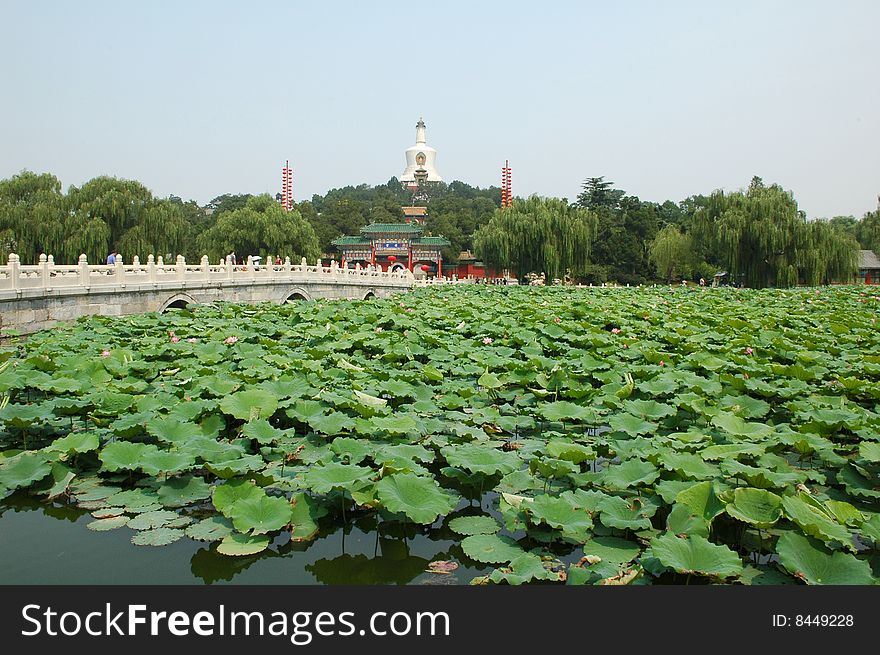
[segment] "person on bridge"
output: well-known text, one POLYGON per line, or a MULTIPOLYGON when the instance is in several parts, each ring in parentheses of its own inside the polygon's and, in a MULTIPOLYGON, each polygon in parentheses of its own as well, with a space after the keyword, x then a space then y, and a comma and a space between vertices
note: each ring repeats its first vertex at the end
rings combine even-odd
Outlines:
POLYGON ((106 262, 107 265, 114 265, 116 262, 116 251, 112 250, 108 256, 106 262))

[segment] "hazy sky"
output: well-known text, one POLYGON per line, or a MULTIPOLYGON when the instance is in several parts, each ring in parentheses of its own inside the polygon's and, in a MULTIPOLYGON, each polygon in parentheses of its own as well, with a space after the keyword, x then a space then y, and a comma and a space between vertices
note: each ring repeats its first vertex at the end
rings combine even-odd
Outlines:
POLYGON ((876 207, 880 185, 880 1, 578 2, 318 2, 0 1, 0 178, 26 169, 57 174, 66 188, 100 174, 138 179, 160 196, 174 194, 203 203, 222 193, 279 191, 282 162, 290 158, 297 201, 345 184, 382 183, 404 171, 404 150, 414 142, 416 120, 424 115, 429 143, 438 150, 437 167, 444 178, 481 186, 498 185, 504 159, 512 162, 514 193, 575 197, 585 177, 604 175, 629 193, 655 202, 746 186, 753 174, 791 189, 808 216, 860 215, 876 207))

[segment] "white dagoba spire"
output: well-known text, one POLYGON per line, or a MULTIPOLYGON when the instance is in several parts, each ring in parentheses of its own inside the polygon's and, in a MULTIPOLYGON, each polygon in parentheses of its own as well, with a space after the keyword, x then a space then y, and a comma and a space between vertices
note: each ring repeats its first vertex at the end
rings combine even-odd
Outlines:
POLYGON ((400 182, 415 182, 418 178, 430 182, 441 182, 442 178, 437 171, 435 163, 436 157, 436 150, 426 144, 426 125, 421 117, 416 126, 416 143, 405 151, 407 167, 400 178, 400 182))

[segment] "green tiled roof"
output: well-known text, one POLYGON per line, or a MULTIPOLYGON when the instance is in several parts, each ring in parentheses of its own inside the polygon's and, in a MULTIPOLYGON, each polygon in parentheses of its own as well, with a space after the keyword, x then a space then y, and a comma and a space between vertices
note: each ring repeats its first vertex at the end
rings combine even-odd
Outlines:
POLYGON ((387 233, 416 234, 422 233, 424 229, 422 226, 414 224, 398 223, 389 224, 385 223, 374 223, 361 228, 361 232, 364 234, 387 233))
POLYGON ((423 236, 412 241, 412 245, 417 246, 446 246, 451 245, 449 240, 441 236, 423 236))
POLYGON ((332 245, 337 246, 364 245, 370 245, 370 240, 360 236, 342 236, 330 242, 332 245))

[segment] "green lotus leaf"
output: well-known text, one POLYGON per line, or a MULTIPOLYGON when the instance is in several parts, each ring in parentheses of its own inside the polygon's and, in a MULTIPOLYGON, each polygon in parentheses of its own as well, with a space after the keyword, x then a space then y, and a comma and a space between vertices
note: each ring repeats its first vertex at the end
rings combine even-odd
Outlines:
POLYGON ((392 416, 374 417, 368 420, 375 431, 387 433, 393 435, 398 435, 402 436, 419 434, 421 431, 419 422, 412 416, 404 414, 396 414, 392 416))
POLYGON ((42 480, 51 473, 51 467, 44 453, 34 452, 23 452, 2 462, 0 466, 0 488, 15 489, 29 486, 34 483, 42 480))
POLYGON ((56 462, 51 465, 51 471, 53 484, 47 493, 47 500, 52 500, 60 496, 68 493, 70 484, 76 478, 76 473, 69 467, 59 462, 56 462))
POLYGON ((267 465, 260 455, 247 455, 241 457, 225 460, 218 462, 206 462, 206 468, 219 477, 226 479, 242 475, 261 470, 267 465))
POLYGON ((786 516, 799 526, 805 534, 819 539, 826 543, 838 543, 851 550, 855 550, 849 530, 812 503, 807 501, 805 494, 801 492, 796 496, 787 496, 782 499, 782 503, 786 516))
POLYGON ((339 437, 334 439, 330 446, 330 450, 350 464, 358 464, 369 456, 374 452, 374 448, 368 440, 355 439, 347 437, 339 437))
POLYGON ((705 481, 689 487, 679 492, 675 498, 675 502, 685 505, 690 508, 693 514, 701 517, 709 522, 726 509, 726 504, 717 496, 714 483, 711 481, 705 481))
POLYGON ((880 462, 880 443, 864 441, 859 444, 859 454, 861 458, 869 462, 876 463, 880 462))
POLYGON ((691 480, 684 481, 674 480, 661 480, 655 484, 655 492, 660 495, 665 502, 669 504, 673 504, 678 493, 693 486, 698 483, 691 480))
POLYGON ((127 525, 129 521, 129 517, 125 516, 117 516, 108 518, 100 519, 91 522, 86 525, 87 528, 94 531, 106 531, 122 527, 127 525))
POLYGON ((845 487, 848 493, 852 495, 875 500, 880 499, 880 488, 873 484, 857 470, 852 464, 843 467, 837 474, 838 479, 845 487))
POLYGON ((0 421, 11 427, 20 428, 25 428, 30 426, 37 422, 45 419, 46 410, 38 405, 7 404, 0 412, 0 421))
POLYGON ((649 462, 632 458, 620 464, 609 466, 602 478, 603 485, 613 489, 625 489, 634 486, 650 484, 658 478, 660 474, 656 467, 649 462))
POLYGON ((220 409, 225 413, 242 420, 249 421, 260 418, 268 418, 272 416, 278 407, 278 400, 276 396, 262 389, 248 389, 230 394, 221 400, 220 409))
POLYGON ((108 498, 121 491, 118 487, 107 485, 109 486, 97 486, 85 488, 78 487, 73 489, 74 496, 78 502, 87 502, 103 500, 108 498))
POLYGON ((378 499, 386 510, 395 513, 402 513, 415 523, 432 524, 438 516, 447 514, 455 508, 459 498, 442 489, 433 479, 407 473, 388 476, 380 480, 376 486, 378 499))
POLYGON ((680 573, 692 574, 696 573, 718 578, 726 578, 738 576, 744 571, 740 557, 727 546, 715 544, 703 537, 691 536, 683 539, 667 533, 652 539, 650 543, 652 554, 664 565, 680 573))
POLYGON ((370 395, 357 390, 353 390, 353 394, 358 403, 367 407, 374 409, 378 409, 386 406, 388 401, 385 399, 370 395))
POLYGON ((132 508, 145 507, 156 504, 158 500, 158 496, 154 491, 138 488, 115 493, 105 499, 107 505, 112 506, 132 508))
POLYGON ((626 499, 616 496, 608 496, 599 503, 598 508, 600 522, 607 527, 634 530, 647 529, 651 527, 651 522, 638 498, 626 499))
POLYGON ((629 400, 624 403, 624 409, 633 415, 646 419, 659 420, 669 416, 674 416, 677 412, 675 408, 663 403, 659 403, 654 400, 629 400))
POLYGON ((189 538, 199 541, 211 542, 220 540, 233 533, 232 524, 228 519, 220 516, 212 516, 193 524, 186 528, 185 533, 189 538))
POLYGON ((479 386, 488 389, 496 389, 500 388, 504 385, 495 374, 494 374, 487 371, 478 378, 477 382, 479 386))
POLYGON ((102 519, 116 517, 124 514, 124 508, 118 507, 112 507, 96 510, 91 512, 91 515, 96 519, 102 519))
POLYGON ((519 468, 523 463, 514 452, 504 452, 495 448, 474 444, 467 444, 458 446, 451 446, 441 449, 441 453, 446 459, 450 466, 462 468, 472 473, 485 475, 508 474, 519 468))
POLYGON ((538 472, 542 477, 555 479, 578 473, 579 469, 573 462, 566 460, 551 458, 544 458, 540 459, 532 459, 529 463, 529 473, 538 472))
POLYGON ((458 517, 449 521, 449 527, 452 531, 465 536, 480 534, 493 534, 499 531, 501 527, 492 516, 479 515, 481 516, 472 516, 458 517))
POLYGON ((574 507, 562 498, 556 498, 545 494, 536 497, 533 502, 527 507, 527 511, 531 518, 533 523, 538 524, 542 523, 562 531, 563 535, 581 541, 586 540, 588 531, 593 528, 593 522, 589 513, 585 510, 574 507))
POLYGON ((180 539, 184 536, 184 531, 179 529, 174 529, 166 527, 158 527, 160 528, 149 529, 139 532, 132 537, 131 542, 136 545, 147 546, 162 546, 171 544, 180 539))
POLYGON ((372 469, 350 464, 343 464, 335 462, 329 462, 319 466, 310 467, 303 476, 304 485, 315 493, 324 494, 330 493, 334 489, 350 490, 365 484, 373 474, 372 469))
POLYGON ((692 535, 704 537, 709 537, 709 523, 704 517, 695 515, 691 507, 684 504, 675 503, 667 518, 666 528, 668 532, 680 536, 685 535, 692 535))
POLYGON ((598 417, 597 412, 590 407, 567 401, 555 401, 557 402, 543 403, 539 404, 537 410, 538 414, 549 421, 563 421, 567 420, 584 421, 596 421, 598 417))
POLYGON ((615 537, 605 536, 595 536, 584 544, 583 551, 586 556, 600 557, 603 562, 609 562, 615 564, 627 564, 637 558, 641 552, 641 547, 637 543, 627 540, 615 537))
POLYGON ((161 527, 180 517, 176 512, 165 510, 159 510, 139 514, 128 522, 128 527, 137 530, 148 530, 161 527))
POLYGON ((160 503, 154 503, 148 505, 126 506, 124 508, 125 513, 130 514, 138 514, 146 512, 154 511, 158 511, 164 508, 160 503))
POLYGON ((318 519, 327 514, 327 509, 316 500, 304 493, 295 493, 291 498, 290 503, 292 510, 292 526, 290 538, 295 542, 301 542, 313 539, 318 534, 318 519))
POLYGON ((168 480, 158 487, 157 493, 160 502, 166 507, 183 507, 198 501, 207 500, 212 495, 212 487, 199 476, 181 476, 181 477, 168 480))
POLYGON ((178 445, 186 444, 189 441, 205 436, 200 426, 191 422, 170 417, 168 418, 154 418, 147 421, 146 426, 148 433, 167 443, 178 445))
POLYGON ((191 469, 195 463, 195 457, 188 453, 168 451, 151 450, 142 457, 139 468, 149 475, 153 475, 177 473, 191 469))
POLYGON ((596 459, 596 453, 589 447, 574 443, 559 440, 549 441, 544 450, 551 457, 569 461, 575 464, 579 464, 584 461, 592 460, 596 459))
POLYGON ((734 518, 762 529, 770 528, 782 515, 782 498, 771 492, 762 489, 746 488, 737 488, 734 492, 734 501, 726 506, 727 513, 734 518))
POLYGON ((227 516, 234 503, 240 500, 259 497, 266 493, 251 481, 242 479, 231 479, 222 484, 218 485, 213 488, 212 495, 212 502, 214 506, 218 511, 227 516))
POLYGON ((757 457, 764 453, 764 448, 761 444, 747 443, 738 443, 736 444, 721 444, 710 446, 702 450, 700 454, 702 458, 707 460, 736 459, 744 455, 751 457, 757 457))
POLYGON ((655 433, 660 425, 656 423, 646 421, 641 418, 628 413, 611 416, 608 420, 609 425, 613 431, 625 433, 633 437, 643 434, 655 433))
POLYGON ((292 508, 286 498, 274 497, 263 495, 240 499, 229 508, 228 513, 237 531, 257 535, 279 530, 290 523, 292 519, 292 508))
POLYGON ((262 552, 269 546, 270 538, 264 535, 254 536, 249 536, 237 533, 234 533, 223 538, 221 542, 217 547, 217 552, 223 555, 230 556, 244 556, 253 555, 262 552))
POLYGON ((780 562, 785 569, 795 577, 809 584, 842 585, 868 585, 877 584, 868 562, 858 559, 854 556, 840 551, 829 551, 820 541, 792 532, 786 532, 777 540, 776 549, 780 562))
POLYGON ((489 576, 490 581, 497 584, 503 582, 512 585, 520 585, 535 580, 546 580, 557 581, 561 579, 561 573, 552 570, 538 555, 530 553, 523 553, 510 562, 509 566, 493 571, 489 576))
POLYGON ((705 462, 702 456, 686 453, 664 453, 660 461, 660 465, 665 469, 675 472, 684 478, 689 478, 697 480, 701 480, 714 478, 720 475, 719 468, 705 462))
POLYGON ((491 534, 480 534, 466 537, 461 542, 461 546, 466 555, 476 561, 486 563, 505 563, 517 559, 525 553, 514 540, 508 537, 491 534))
POLYGON ((335 435, 345 431, 350 431, 355 425, 353 420, 347 415, 341 412, 331 412, 330 414, 311 417, 308 420, 308 424, 316 431, 328 435, 335 435))
POLYGON ((143 458, 149 453, 158 453, 158 448, 151 444, 116 441, 105 445, 99 454, 99 458, 103 464, 104 471, 114 471, 127 470, 131 471, 140 469, 143 458))
POLYGON ((859 529, 860 534, 869 540, 874 542, 875 546, 880 543, 880 514, 872 514, 870 518, 863 523, 859 529))
POLYGON ((242 428, 242 436, 255 440, 262 445, 267 445, 276 442, 285 435, 284 431, 278 429, 274 427, 265 419, 258 419, 247 422, 242 428))
POLYGON ((774 429, 772 426, 761 423, 748 422, 736 415, 728 412, 721 412, 712 419, 712 424, 730 434, 739 437, 760 439, 768 436, 773 433, 774 429))
POLYGON ((855 527, 861 525, 865 518, 863 514, 855 507, 851 504, 843 501, 830 500, 825 503, 826 508, 831 512, 839 524, 855 527))
POLYGON ((97 434, 89 432, 74 432, 65 437, 56 439, 46 450, 69 454, 90 452, 98 449, 100 445, 100 440, 97 434))

